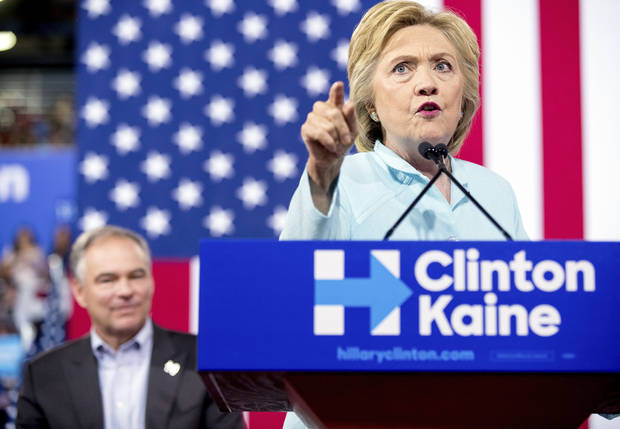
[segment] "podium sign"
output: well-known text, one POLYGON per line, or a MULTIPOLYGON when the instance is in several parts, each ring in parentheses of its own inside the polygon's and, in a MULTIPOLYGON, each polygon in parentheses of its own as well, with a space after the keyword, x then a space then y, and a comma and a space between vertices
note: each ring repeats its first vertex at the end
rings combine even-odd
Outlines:
POLYGON ((202 371, 236 371, 503 372, 620 373, 620 242, 345 242, 327 241, 295 242, 220 240, 204 240, 200 248, 200 303, 198 368, 202 371))

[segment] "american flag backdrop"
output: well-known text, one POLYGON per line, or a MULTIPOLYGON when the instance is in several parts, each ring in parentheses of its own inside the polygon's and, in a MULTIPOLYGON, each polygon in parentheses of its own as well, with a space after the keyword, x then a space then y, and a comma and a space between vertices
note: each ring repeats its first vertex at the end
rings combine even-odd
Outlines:
MULTIPOLYGON (((298 130, 315 100, 326 98, 330 83, 345 79, 348 39, 364 11, 376 2, 365 0, 182 0, 84 0, 80 3, 78 51, 79 230, 109 222, 137 230, 148 238, 154 254, 157 287, 153 312, 155 320, 171 328, 195 330, 196 265, 191 259, 197 252, 200 237, 277 237, 283 223, 286 208, 305 163, 306 152, 298 130)), ((421 2, 435 10, 447 7, 460 13, 478 34, 482 51, 481 68, 482 105, 460 157, 488 166, 506 178, 516 191, 527 233, 534 239, 620 240, 620 172, 614 163, 620 160, 620 147, 614 127, 620 119, 620 51, 620 2, 611 0, 436 0, 421 2)), ((592 418, 590 427, 612 427, 592 418)))

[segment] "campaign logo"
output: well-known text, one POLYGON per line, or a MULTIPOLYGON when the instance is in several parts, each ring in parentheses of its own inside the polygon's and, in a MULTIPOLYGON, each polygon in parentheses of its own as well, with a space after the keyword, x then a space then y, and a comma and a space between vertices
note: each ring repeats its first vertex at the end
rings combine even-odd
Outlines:
POLYGON ((562 322, 561 309, 553 302, 554 294, 575 293, 580 291, 591 293, 596 291, 596 272, 593 264, 587 260, 531 260, 523 249, 505 259, 484 259, 477 248, 453 249, 452 253, 434 249, 426 251, 409 261, 413 270, 413 280, 406 277, 410 286, 401 281, 401 255, 399 250, 370 250, 370 276, 366 278, 345 278, 344 250, 315 250, 314 257, 315 300, 314 305, 314 335, 345 335, 345 308, 364 307, 370 309, 370 335, 401 335, 401 307, 413 294, 414 287, 417 304, 417 326, 412 326, 420 336, 498 336, 502 337, 535 335, 541 337, 553 336, 559 332, 562 322), (525 295, 536 295, 534 300, 525 295))
POLYGON ((314 257, 315 300, 314 311, 314 335, 324 335, 341 336, 345 334, 345 307, 364 307, 370 309, 370 335, 386 335, 399 336, 401 331, 400 314, 400 306, 412 295, 412 291, 400 280, 400 252, 396 250, 372 250, 370 258, 370 276, 366 278, 345 278, 344 250, 315 250, 314 257))

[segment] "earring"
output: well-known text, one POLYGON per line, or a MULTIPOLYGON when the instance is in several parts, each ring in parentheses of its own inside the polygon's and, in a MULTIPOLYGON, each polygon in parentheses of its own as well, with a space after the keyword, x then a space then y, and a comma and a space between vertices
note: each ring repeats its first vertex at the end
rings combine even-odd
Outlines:
POLYGON ((460 113, 460 117, 462 118, 464 114, 464 113, 462 110, 460 113))
POLYGON ((370 112, 370 118, 375 122, 379 122, 379 120, 378 116, 376 112, 372 112, 371 114, 370 112))

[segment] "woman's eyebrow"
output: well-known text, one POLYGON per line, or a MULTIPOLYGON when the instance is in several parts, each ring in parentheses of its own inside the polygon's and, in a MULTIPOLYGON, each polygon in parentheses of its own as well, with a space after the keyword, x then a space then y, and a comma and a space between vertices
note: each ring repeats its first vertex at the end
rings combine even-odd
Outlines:
MULTIPOLYGON (((418 62, 420 57, 416 55, 406 54, 402 54, 392 58, 388 58, 388 63, 392 64, 403 61, 407 61, 418 62)), ((454 54, 447 52, 439 52, 431 55, 430 58, 433 61, 443 58, 449 58, 455 60, 454 54)))
POLYGON ((389 65, 394 64, 401 62, 410 62, 417 63, 418 61, 418 57, 414 55, 410 55, 407 54, 403 55, 399 55, 393 58, 388 57, 387 61, 389 65))
POLYGON ((447 52, 441 52, 434 54, 431 56, 431 60, 435 60, 448 57, 452 59, 456 59, 454 54, 447 52))

